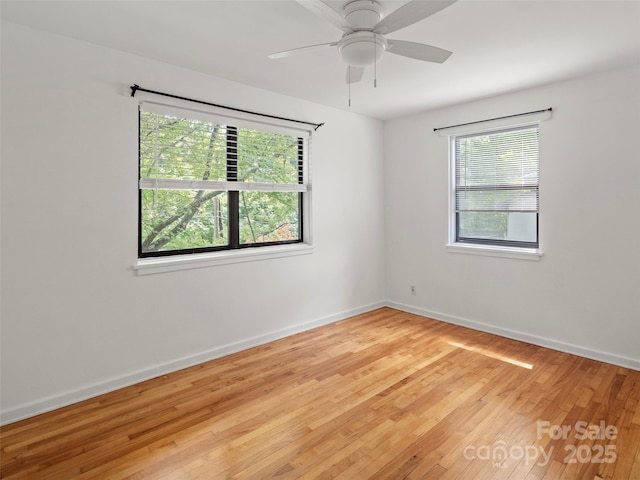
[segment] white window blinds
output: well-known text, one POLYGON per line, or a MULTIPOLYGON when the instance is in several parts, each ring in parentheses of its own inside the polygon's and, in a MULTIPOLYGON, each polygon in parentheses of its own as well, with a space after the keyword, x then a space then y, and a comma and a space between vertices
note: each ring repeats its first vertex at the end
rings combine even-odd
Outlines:
POLYGON ((537 223, 539 204, 539 159, 538 126, 534 125, 454 137, 455 161, 455 195, 456 241, 523 247, 538 247, 537 223))
POLYGON ((308 175, 306 165, 311 134, 310 130, 297 129, 275 123, 266 123, 159 104, 145 101, 140 104, 140 189, 294 192, 306 192, 308 188, 308 175), (171 137, 163 135, 162 124, 174 124, 171 137), (202 147, 202 137, 210 138, 206 149, 202 147), (176 138, 176 128, 183 129, 176 138))

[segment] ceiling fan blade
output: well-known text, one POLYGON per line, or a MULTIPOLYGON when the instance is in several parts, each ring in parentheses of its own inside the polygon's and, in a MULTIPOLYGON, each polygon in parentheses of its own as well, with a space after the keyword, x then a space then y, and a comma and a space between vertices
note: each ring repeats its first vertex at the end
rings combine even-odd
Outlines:
POLYGON ((423 61, 438 63, 442 63, 448 59, 452 52, 436 47, 424 44, 406 41, 389 39, 387 42, 387 47, 386 51, 395 54, 423 61))
POLYGON ((365 68, 363 67, 359 67, 347 66, 346 77, 346 83, 355 83, 359 82, 362 78, 365 68))
POLYGON ((267 56, 271 59, 276 59, 288 57, 295 55, 312 51, 319 50, 323 49, 327 47, 333 47, 337 45, 337 42, 333 42, 329 43, 301 47, 294 49, 273 53, 267 56))
POLYGON ((374 28, 374 33, 383 34, 387 34, 411 25, 428 17, 434 14, 456 2, 458 0, 413 0, 392 12, 381 20, 374 28))
POLYGON ((298 3, 306 8, 319 17, 329 22, 346 33, 350 33, 354 31, 353 29, 344 17, 320 0, 297 0, 298 3))

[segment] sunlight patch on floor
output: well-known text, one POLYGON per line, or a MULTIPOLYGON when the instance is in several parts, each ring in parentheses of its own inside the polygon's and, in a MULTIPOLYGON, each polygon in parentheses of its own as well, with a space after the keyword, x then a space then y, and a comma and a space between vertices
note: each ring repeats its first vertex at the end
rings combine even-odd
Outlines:
POLYGON ((497 359, 504 362, 512 364, 517 366, 531 370, 533 369, 533 365, 525 362, 522 362, 495 352, 481 348, 462 344, 462 343, 451 341, 449 341, 448 344, 458 348, 460 348, 486 356, 490 358, 497 359))

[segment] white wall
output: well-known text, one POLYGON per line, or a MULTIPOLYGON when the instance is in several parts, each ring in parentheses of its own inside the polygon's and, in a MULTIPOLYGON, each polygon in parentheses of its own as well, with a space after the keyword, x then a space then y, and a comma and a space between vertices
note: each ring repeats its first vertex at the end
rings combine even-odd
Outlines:
POLYGON ((2 22, 2 247, 1 414, 4 423, 168 371, 375 307, 388 299, 391 306, 640 369, 640 161, 636 142, 640 124, 639 69, 622 70, 418 115, 384 123, 119 52, 2 22), (313 221, 315 254, 144 276, 135 276, 137 217, 137 106, 127 90, 132 83, 252 110, 325 123, 313 140, 313 221), (555 115, 541 126, 541 241, 545 256, 538 262, 447 253, 447 140, 432 133, 435 127, 542 108, 553 106, 555 115), (348 190, 353 178, 358 178, 357 192, 348 190), (417 285, 417 296, 409 295, 409 285, 417 285))
POLYGON ((385 122, 385 172, 387 295, 392 305, 436 318, 640 369, 640 158, 638 139, 640 130, 640 68, 634 67, 385 122), (539 262, 452 253, 446 250, 448 235, 448 140, 433 133, 434 128, 546 108, 553 107, 553 118, 541 124, 540 209, 540 242, 544 255, 539 262), (417 286, 417 296, 410 295, 409 285, 417 286))
POLYGON ((279 95, 112 50, 2 22, 2 283, 1 406, 4 423, 170 370, 375 307, 384 300, 384 248, 382 180, 382 122, 279 95), (134 274, 137 250, 137 101, 128 95, 132 83, 148 88, 204 99, 216 103, 326 124, 314 134, 312 164, 314 254, 144 276, 134 274), (358 178, 357 192, 350 189, 352 179, 358 178))

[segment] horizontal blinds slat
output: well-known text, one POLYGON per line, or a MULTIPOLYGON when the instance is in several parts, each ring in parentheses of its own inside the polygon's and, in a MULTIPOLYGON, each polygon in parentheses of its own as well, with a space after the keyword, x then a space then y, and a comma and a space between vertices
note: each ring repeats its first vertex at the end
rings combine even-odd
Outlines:
POLYGON ((304 192, 308 191, 307 185, 303 184, 286 184, 264 183, 246 182, 189 180, 144 178, 139 181, 139 189, 146 189, 189 190, 238 191, 261 191, 284 192, 304 192))
POLYGON ((520 189, 511 189, 481 190, 458 190, 456 193, 456 211, 530 211, 534 212, 538 210, 538 188, 520 189))

